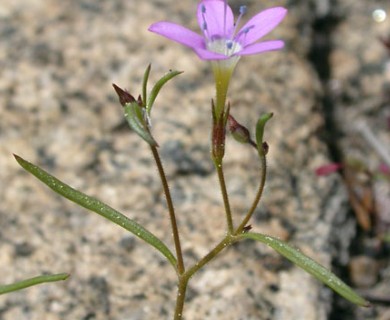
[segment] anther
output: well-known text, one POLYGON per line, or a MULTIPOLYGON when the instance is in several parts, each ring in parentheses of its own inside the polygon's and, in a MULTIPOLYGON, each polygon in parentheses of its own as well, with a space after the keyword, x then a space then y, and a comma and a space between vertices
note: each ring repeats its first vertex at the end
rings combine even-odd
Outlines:
POLYGON ((207 29, 208 29, 207 26, 206 18, 205 17, 206 9, 205 5, 202 5, 201 8, 202 17, 203 21, 202 28, 204 32, 206 38, 209 38, 209 35, 207 29))
POLYGON ((239 11, 240 15, 244 15, 247 11, 247 6, 243 5, 241 7, 240 5, 239 11))
POLYGON ((234 35, 236 31, 240 21, 242 17, 247 11, 247 7, 245 5, 241 5, 243 6, 240 6, 239 11, 239 15, 235 23, 234 22, 235 29, 234 27, 233 35, 234 35))
POLYGON ((242 37, 240 36, 244 35, 244 40, 240 40, 243 41, 245 41, 245 38, 249 31, 255 27, 256 26, 252 25, 248 27, 247 27, 239 32, 235 38, 235 41, 237 41, 242 37))
POLYGON ((250 30, 254 28, 254 25, 252 25, 248 27, 243 30, 243 33, 247 34, 250 30))

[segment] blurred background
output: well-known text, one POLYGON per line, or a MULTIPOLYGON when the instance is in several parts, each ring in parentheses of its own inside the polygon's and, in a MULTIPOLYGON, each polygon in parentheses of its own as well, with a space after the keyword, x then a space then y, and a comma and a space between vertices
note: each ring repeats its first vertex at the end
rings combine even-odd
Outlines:
MULTIPOLYGON (((74 187, 100 199, 144 225, 173 248, 169 221, 162 191, 148 148, 127 126, 111 84, 115 83, 136 96, 140 93, 143 71, 152 62, 151 83, 170 69, 183 70, 183 74, 168 83, 158 98, 154 109, 153 132, 159 144, 176 206, 187 266, 204 256, 225 233, 225 221, 218 183, 209 154, 210 100, 214 94, 211 67, 189 50, 147 31, 148 25, 160 20, 174 21, 197 31, 196 11, 197 1, 69 0, 0 1, 0 272, 2 285, 44 273, 68 272, 72 276, 64 282, 38 286, 0 297, 0 319, 51 319, 171 319, 176 293, 175 273, 158 252, 104 219, 59 197, 18 166, 12 155, 17 154, 38 165, 74 187)), ((368 309, 356 308, 265 246, 249 242, 241 243, 228 250, 191 280, 184 319, 379 319, 390 320, 390 274, 389 253, 390 229, 390 5, 388 1, 350 0, 237 0, 228 2, 237 13, 240 5, 248 5, 247 18, 268 7, 282 5, 289 9, 288 17, 266 38, 286 40, 284 51, 243 58, 238 64, 229 92, 233 117, 252 130, 261 112, 274 112, 265 134, 270 150, 268 157, 269 174, 263 199, 252 222, 253 229, 288 241, 319 262, 330 268, 374 305, 368 309)), ((258 164, 253 150, 228 138, 225 171, 235 221, 244 216, 253 198, 259 179, 258 164)))

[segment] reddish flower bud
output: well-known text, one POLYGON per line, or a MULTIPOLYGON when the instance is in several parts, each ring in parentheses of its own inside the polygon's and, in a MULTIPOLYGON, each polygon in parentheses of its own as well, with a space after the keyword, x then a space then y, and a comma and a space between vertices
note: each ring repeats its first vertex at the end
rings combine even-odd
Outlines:
POLYGON ((228 120, 228 128, 230 132, 235 140, 241 143, 249 143, 250 141, 250 134, 248 129, 240 124, 235 120, 233 116, 229 115, 228 120))
POLYGON ((136 101, 134 97, 128 92, 127 91, 122 89, 116 85, 114 83, 113 86, 119 98, 119 100, 122 106, 124 106, 128 103, 132 103, 136 101))

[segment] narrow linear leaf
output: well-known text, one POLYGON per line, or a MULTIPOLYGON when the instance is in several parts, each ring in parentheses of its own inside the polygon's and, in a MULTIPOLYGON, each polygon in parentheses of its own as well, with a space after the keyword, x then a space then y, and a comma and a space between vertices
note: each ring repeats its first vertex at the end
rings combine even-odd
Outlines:
POLYGON ((263 243, 269 246, 289 260, 328 286, 343 297, 353 303, 362 306, 367 307, 371 304, 361 297, 351 288, 335 275, 324 267, 299 251, 290 245, 276 238, 257 233, 248 232, 241 235, 241 237, 255 240, 263 243))
POLYGON ((147 83, 148 81, 151 68, 151 64, 149 64, 145 71, 143 79, 142 88, 142 99, 143 103, 146 103, 147 95, 147 83))
POLYGON ((149 115, 150 114, 152 107, 159 92, 162 87, 170 80, 176 76, 184 72, 180 71, 170 71, 160 79, 154 86, 151 91, 148 99, 146 104, 146 108, 149 115))
POLYGON ((146 128, 146 125, 143 116, 143 111, 140 106, 136 103, 127 103, 124 107, 125 118, 132 129, 144 140, 150 145, 153 146, 158 146, 157 142, 155 140, 150 133, 146 128))
POLYGON ((260 156, 264 155, 263 142, 264 129, 267 122, 272 118, 273 114, 271 113, 265 113, 267 114, 263 114, 259 119, 256 126, 256 140, 258 151, 260 156))
POLYGON ((129 218, 97 199, 89 196, 73 188, 59 180, 34 164, 30 163, 18 156, 14 155, 17 161, 24 169, 32 174, 57 193, 81 206, 94 212, 113 222, 123 228, 129 231, 155 248, 163 254, 172 265, 176 268, 176 259, 172 253, 162 241, 135 221, 129 218))
POLYGON ((23 289, 40 284, 44 283, 60 281, 65 280, 69 277, 69 274, 65 273, 60 273, 62 274, 44 275, 43 275, 24 280, 10 284, 0 286, 0 295, 23 289))

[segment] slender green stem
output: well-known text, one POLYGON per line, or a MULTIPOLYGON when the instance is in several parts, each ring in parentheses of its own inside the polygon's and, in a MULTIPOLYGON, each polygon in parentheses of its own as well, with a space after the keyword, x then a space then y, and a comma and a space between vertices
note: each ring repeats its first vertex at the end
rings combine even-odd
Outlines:
POLYGON ((191 277, 204 266, 219 254, 223 250, 239 240, 243 239, 242 238, 234 236, 227 234, 223 240, 219 243, 205 256, 198 262, 181 275, 179 275, 179 283, 177 297, 175 314, 174 320, 181 320, 182 318, 184 304, 187 286, 188 283, 191 277))
POLYGON ((241 239, 241 238, 229 234, 227 235, 226 235, 224 239, 219 243, 205 256, 198 262, 195 265, 188 269, 184 275, 189 278, 190 278, 198 271, 209 262, 214 258, 223 250, 232 244, 241 239))
POLYGON ((181 320, 182 318, 186 293, 187 285, 188 285, 189 277, 185 276, 185 274, 182 275, 184 276, 179 276, 179 280, 177 296, 175 312, 174 316, 174 320, 181 320))
POLYGON ((36 285, 49 282, 54 282, 58 281, 65 280, 69 277, 69 274, 63 273, 60 274, 46 275, 39 276, 32 278, 20 281, 12 284, 1 286, 0 287, 0 295, 3 294, 19 290, 30 287, 36 285))
POLYGON ((179 274, 183 274, 185 270, 184 266, 183 257, 180 241, 180 238, 177 225, 174 207, 166 177, 161 160, 158 152, 157 147, 151 145, 151 150, 156 163, 162 184, 167 204, 171 223, 173 238, 175 246, 177 258, 177 270, 179 274))
POLYGON ((227 221, 228 233, 231 234, 233 233, 233 222, 231 210, 228 196, 224 175, 222 161, 220 163, 216 164, 216 167, 218 175, 219 182, 224 204, 226 217, 227 221))
POLYGON ((264 154, 260 156, 261 169, 260 178, 261 179, 257 193, 253 202, 245 217, 238 228, 236 230, 234 234, 237 235, 241 233, 251 218, 261 198, 264 189, 266 178, 267 169, 266 162, 266 158, 265 154, 264 154))

